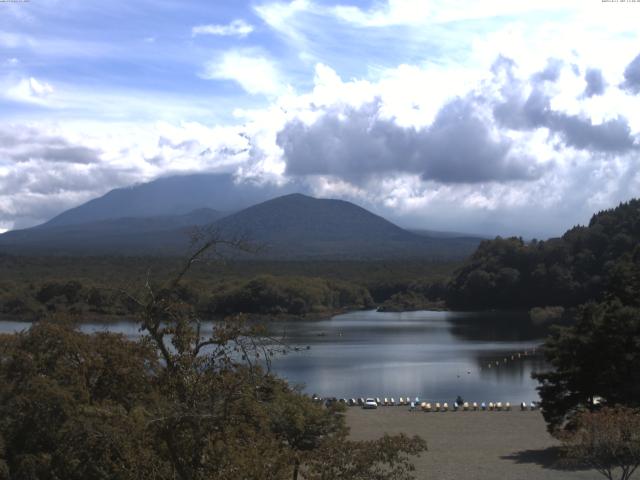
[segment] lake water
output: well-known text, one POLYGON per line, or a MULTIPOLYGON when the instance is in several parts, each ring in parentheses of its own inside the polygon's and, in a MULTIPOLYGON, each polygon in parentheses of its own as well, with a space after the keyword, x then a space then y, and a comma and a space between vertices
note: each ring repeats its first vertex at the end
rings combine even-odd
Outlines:
MULTIPOLYGON (((539 399, 530 373, 545 369, 544 361, 535 350, 540 344, 546 333, 544 329, 532 325, 525 316, 506 313, 488 313, 478 314, 422 311, 400 313, 361 311, 336 316, 327 320, 269 322, 269 329, 275 336, 282 336, 289 345, 300 350, 273 359, 272 369, 292 383, 304 384, 306 392, 325 396, 346 397, 419 397, 424 400, 453 402, 458 394, 468 401, 508 401, 513 404, 539 399)), ((123 333, 132 339, 139 335, 137 325, 127 322, 108 324, 93 323, 82 325, 81 329, 86 332, 109 330, 123 333)), ((29 326, 19 322, 0 321, 0 331, 7 332, 19 330, 29 326)))

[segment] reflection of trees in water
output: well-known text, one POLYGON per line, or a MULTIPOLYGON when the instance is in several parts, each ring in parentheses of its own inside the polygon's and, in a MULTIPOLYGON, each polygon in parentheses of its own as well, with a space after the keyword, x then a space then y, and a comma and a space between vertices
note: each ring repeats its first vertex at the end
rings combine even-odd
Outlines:
POLYGON ((549 330, 548 326, 536 325, 531 322, 527 312, 480 312, 466 314, 450 319, 451 333, 458 338, 468 341, 526 341, 542 339, 548 334, 549 330))

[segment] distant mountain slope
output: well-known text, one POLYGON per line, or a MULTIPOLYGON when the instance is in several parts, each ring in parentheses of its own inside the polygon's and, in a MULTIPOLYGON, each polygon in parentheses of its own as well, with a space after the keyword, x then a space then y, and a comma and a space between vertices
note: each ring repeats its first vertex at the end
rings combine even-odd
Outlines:
POLYGON ((199 209, 184 215, 168 215, 143 218, 121 218, 82 223, 60 224, 53 222, 31 229, 9 232, 0 236, 0 252, 17 253, 155 255, 178 255, 186 253, 189 243, 189 233, 196 226, 210 225, 226 236, 242 236, 260 246, 262 251, 251 258, 280 259, 381 259, 414 257, 440 259, 461 258, 471 253, 479 243, 479 239, 461 238, 431 238, 411 233, 352 203, 339 200, 317 199, 300 194, 290 194, 261 203, 224 217, 220 212, 209 209, 199 209))
POLYGON ((222 217, 223 213, 211 209, 203 208, 181 215, 167 215, 144 218, 136 218, 128 217, 80 224, 40 226, 30 229, 11 231, 0 236, 0 250, 15 253, 90 254, 138 254, 142 253, 171 254, 185 250, 188 245, 190 231, 197 226, 210 225, 222 217))
POLYGON ((220 211, 233 212, 276 196, 297 190, 295 185, 280 187, 268 184, 260 185, 248 182, 237 185, 230 174, 196 174, 161 178, 151 182, 113 190, 103 196, 66 211, 42 225, 48 227, 79 224, 128 217, 151 217, 165 215, 181 215, 200 208, 212 208, 220 211))
POLYGON ((350 202, 330 199, 318 199, 300 194, 291 194, 267 201, 221 219, 216 224, 225 235, 242 235, 264 246, 263 255, 270 257, 307 258, 384 258, 413 256, 446 258, 461 257, 471 252, 480 241, 466 239, 449 241, 444 239, 428 238, 411 233, 376 215, 350 202))
POLYGON ((483 240, 493 238, 491 237, 474 234, 460 232, 440 231, 420 229, 413 229, 409 228, 408 231, 415 234, 426 237, 437 238, 463 238, 483 240))

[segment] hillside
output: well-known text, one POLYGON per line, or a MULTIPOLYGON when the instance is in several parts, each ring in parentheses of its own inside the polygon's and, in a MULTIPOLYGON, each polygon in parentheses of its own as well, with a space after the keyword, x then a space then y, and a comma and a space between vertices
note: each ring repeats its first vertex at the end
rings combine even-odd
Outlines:
POLYGON ((610 298, 618 298, 628 305, 638 305, 640 301, 640 200, 634 199, 615 208, 597 213, 591 219, 588 226, 577 226, 569 230, 560 238, 526 243, 520 238, 497 239, 482 242, 476 251, 457 273, 449 286, 448 303, 450 307, 467 309, 486 308, 515 308, 551 305, 574 306, 590 300, 599 301, 610 298))
POLYGON ((413 234, 370 212, 349 202, 339 200, 317 199, 299 194, 291 194, 266 201, 225 217, 220 211, 201 209, 183 215, 159 216, 143 218, 130 217, 80 223, 60 224, 59 220, 35 228, 5 233, 0 236, 0 252, 27 254, 60 254, 181 255, 188 249, 190 232, 195 226, 211 226, 227 236, 242 236, 261 246, 261 252, 247 258, 282 259, 378 259, 408 257, 439 259, 463 258, 477 246, 479 238, 432 238, 413 234))
POLYGON ((274 199, 246 209, 223 219, 217 224, 225 234, 245 236, 264 246, 264 254, 271 257, 285 255, 292 257, 307 256, 307 257, 330 256, 337 258, 351 256, 398 256, 404 253, 416 253, 416 248, 425 246, 431 242, 404 230, 382 218, 349 202, 339 200, 317 199, 299 194, 293 194, 274 199))
POLYGON ((40 227, 52 227, 90 223, 104 220, 128 217, 150 217, 186 214, 200 208, 209 208, 225 212, 233 212, 276 196, 293 191, 297 186, 278 187, 268 184, 261 185, 249 182, 240 184, 236 183, 230 174, 195 174, 161 178, 151 182, 113 190, 104 195, 64 212, 45 223, 40 227))
POLYGON ((173 254, 185 250, 188 246, 190 231, 197 227, 211 224, 223 216, 221 212, 206 208, 202 208, 183 215, 166 215, 143 218, 128 217, 91 222, 65 225, 50 225, 8 232, 0 236, 0 251, 22 254, 54 254, 58 255, 91 254, 138 254, 146 252, 156 254, 173 254))
POLYGON ((475 239, 444 239, 428 238, 413 234, 378 216, 350 202, 330 199, 317 199, 299 194, 291 194, 268 201, 223 218, 216 224, 223 233, 230 235, 242 235, 255 241, 264 247, 262 255, 266 257, 356 259, 394 258, 407 257, 459 258, 470 252, 479 241, 475 239))

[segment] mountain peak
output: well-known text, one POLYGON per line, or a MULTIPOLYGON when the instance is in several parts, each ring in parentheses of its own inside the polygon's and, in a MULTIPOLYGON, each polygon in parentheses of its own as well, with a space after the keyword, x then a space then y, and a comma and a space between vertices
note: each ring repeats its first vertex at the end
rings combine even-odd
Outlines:
MULTIPOLYGON (((109 196, 105 197, 101 208, 96 210, 88 204, 87 210, 64 220, 19 232, 11 232, 0 236, 0 249, 10 252, 41 252, 69 254, 148 254, 182 255, 188 249, 191 227, 213 224, 225 237, 240 236, 263 247, 259 259, 380 259, 416 257, 441 258, 461 257, 471 252, 479 242, 465 239, 444 240, 415 235, 349 201, 330 199, 319 199, 300 193, 290 193, 254 205, 225 216, 204 203, 179 214, 169 212, 138 217, 139 209, 129 208, 128 214, 117 217, 95 218, 91 212, 115 214, 107 208, 109 196)), ((141 205, 148 205, 155 199, 163 197, 166 204, 171 200, 170 194, 177 190, 170 188, 169 194, 162 196, 162 185, 176 185, 171 182, 162 182, 153 186, 151 196, 146 196, 144 191, 132 189, 146 199, 141 205)), ((184 188, 193 183, 186 177, 178 182, 181 196, 177 197, 184 209, 197 203, 199 197, 190 198, 184 188)), ((133 199, 116 191, 112 195, 121 196, 119 203, 133 199)), ((206 184, 201 177, 198 182, 206 184)))

